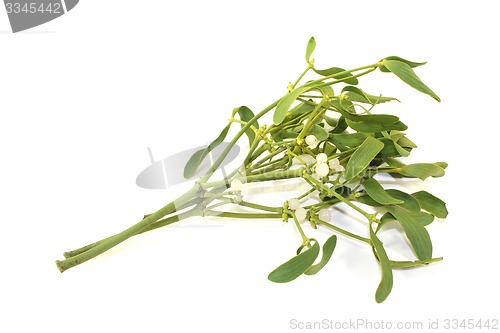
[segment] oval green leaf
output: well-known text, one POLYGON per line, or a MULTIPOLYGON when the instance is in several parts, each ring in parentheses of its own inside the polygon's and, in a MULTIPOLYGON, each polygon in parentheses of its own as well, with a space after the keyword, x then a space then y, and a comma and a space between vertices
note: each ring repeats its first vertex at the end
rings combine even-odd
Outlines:
POLYGON ((310 99, 311 103, 312 104, 306 103, 301 103, 296 106, 289 111, 290 115, 291 118, 295 118, 300 115, 306 113, 313 111, 315 109, 315 105, 310 99))
MULTIPOLYGON (((242 106, 238 108, 237 107, 237 112, 239 115, 241 120, 247 122, 251 120, 255 116, 253 112, 247 107, 246 106, 242 106)), ((253 142, 255 138, 255 133, 253 129, 252 128, 248 128, 245 132, 249 140, 249 144, 250 146, 253 142)), ((253 127, 257 128, 258 130, 259 126, 258 121, 253 122, 253 127)), ((241 127, 244 127, 244 124, 241 124, 241 127)))
POLYGON ((399 205, 400 207, 412 212, 420 212, 421 208, 418 201, 411 195, 402 191, 395 189, 387 189, 386 192, 393 197, 403 201, 403 203, 399 205))
POLYGON ((314 37, 311 37, 308 42, 306 49, 305 59, 308 64, 310 61, 311 56, 314 51, 316 46, 316 42, 314 37))
POLYGON ((317 138, 318 141, 323 141, 327 139, 328 139, 329 135, 324 128, 318 125, 313 125, 309 131, 308 134, 313 135, 317 138))
POLYGON ((346 180, 351 180, 365 170, 365 169, 380 151, 383 149, 384 145, 383 143, 371 136, 368 136, 364 141, 356 150, 348 161, 345 172, 345 176, 346 180))
POLYGON ((411 154, 410 153, 409 151, 405 149, 401 146, 395 141, 394 142, 394 146, 398 153, 403 157, 407 157, 411 154))
POLYGON ((384 66, 391 72, 397 76, 403 81, 409 85, 417 90, 430 96, 436 100, 436 101, 440 102, 440 98, 427 86, 422 82, 409 65, 404 62, 396 60, 388 60, 386 59, 382 61, 382 66, 384 66))
POLYGON ((362 144, 364 140, 368 137, 368 134, 364 133, 353 133, 349 134, 345 133, 343 134, 330 134, 329 136, 329 140, 334 143, 344 145, 350 147, 356 147, 362 144))
POLYGON ((417 148, 417 146, 415 143, 405 136, 403 136, 399 138, 395 141, 402 147, 409 148, 417 148))
POLYGON ((379 182, 373 178, 369 178, 364 180, 362 184, 367 194, 373 199, 379 203, 383 205, 391 205, 402 204, 405 202, 393 197, 387 193, 379 182))
POLYGON ((342 133, 346 130, 348 126, 346 120, 344 116, 341 116, 338 120, 338 122, 334 129, 330 132, 333 133, 342 133))
POLYGON ((418 259, 423 260, 432 258, 432 243, 429 235, 423 224, 418 221, 412 213, 398 207, 388 207, 388 211, 393 215, 403 228, 407 237, 410 242, 415 253, 418 259))
POLYGON ((310 240, 314 241, 314 245, 308 249, 294 257, 280 266, 274 270, 268 275, 268 279, 273 282, 280 283, 284 283, 292 281, 305 272, 311 267, 318 256, 319 255, 320 247, 316 240, 310 240))
MULTIPOLYGON (((397 149, 396 148, 393 140, 388 138, 387 138, 382 137, 378 139, 383 143, 384 143, 384 149, 380 152, 379 157, 386 158, 396 157, 400 157, 401 156, 397 149)), ((411 150, 411 148, 408 148, 404 150, 411 150)))
MULTIPOLYGON (((393 115, 382 114, 378 115, 360 115, 347 110, 354 110, 353 104, 348 100, 343 100, 334 100, 330 101, 331 108, 332 106, 335 112, 339 112, 343 116, 348 119, 352 121, 362 123, 362 122, 371 123, 376 123, 381 125, 381 128, 387 128, 382 125, 392 125, 397 128, 402 127, 399 125, 394 125, 395 124, 400 123, 398 117, 393 115)), ((393 127, 388 127, 387 127, 389 131, 393 127)), ((408 127, 404 127, 405 129, 408 127)))
MULTIPOLYGON (((398 130, 402 131, 408 128, 405 124, 400 121, 391 124, 387 124, 375 122, 354 121, 346 117, 347 118, 346 122, 351 128, 359 132, 372 133, 378 133, 383 131, 398 130)), ((367 116, 360 116, 358 117, 369 117, 367 116)), ((374 114, 369 116, 375 116, 374 114)), ((384 114, 379 116, 385 116, 384 114)))
POLYGON ((308 91, 313 89, 313 86, 302 86, 297 88, 283 96, 277 105, 273 117, 273 121, 275 125, 279 125, 283 121, 291 106, 298 97, 302 94, 308 91))
POLYGON ((445 202, 437 197, 428 192, 424 191, 420 191, 412 194, 412 195, 419 203, 422 208, 423 209, 439 218, 447 218, 448 213, 445 202))
MULTIPOLYGON (((390 56, 383 59, 388 60, 395 60, 406 63, 408 65, 412 68, 414 68, 426 64, 426 62, 415 62, 407 60, 397 56, 390 56)), ((390 70, 385 67, 386 66, 380 66, 380 70, 383 72, 390 72, 390 70)))
POLYGON ((229 123, 222 131, 220 134, 207 148, 199 150, 192 155, 186 164, 184 168, 184 178, 187 179, 191 178, 195 174, 199 167, 202 162, 209 152, 219 145, 225 139, 230 127, 229 123))
POLYGON ((337 240, 337 235, 333 235, 327 239, 323 246, 323 252, 321 261, 317 264, 310 267, 304 274, 308 275, 312 275, 317 273, 327 264, 331 257, 336 246, 337 240))
POLYGON ((392 265, 383 246, 383 244, 378 238, 372 229, 370 227, 370 237, 379 262, 381 267, 382 275, 381 280, 378 287, 376 291, 375 298, 377 303, 382 303, 389 295, 392 289, 393 284, 393 280, 392 265))
POLYGON ((314 69, 313 70, 318 74, 324 76, 332 76, 332 78, 334 78, 338 80, 345 79, 344 82, 351 85, 356 85, 359 83, 357 79, 353 77, 352 78, 353 74, 341 68, 337 67, 332 67, 330 68, 322 70, 314 69), (337 75, 334 74, 339 74, 337 75))
POLYGON ((354 102, 359 102, 373 105, 387 102, 393 100, 398 100, 396 98, 390 97, 377 96, 368 94, 362 90, 357 87, 351 86, 347 86, 342 89, 342 93, 344 93, 347 99, 354 102))
POLYGON ((406 165, 402 167, 397 169, 397 172, 407 177, 414 178, 420 178, 422 181, 429 177, 441 177, 445 175, 445 170, 441 167, 435 164, 427 163, 416 163, 414 164, 406 165))

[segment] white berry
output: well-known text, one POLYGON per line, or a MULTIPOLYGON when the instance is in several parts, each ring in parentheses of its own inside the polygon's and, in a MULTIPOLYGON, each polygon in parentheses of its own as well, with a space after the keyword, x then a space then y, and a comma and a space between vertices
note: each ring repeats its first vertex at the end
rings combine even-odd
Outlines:
POLYGON ((327 209, 321 209, 318 213, 318 215, 319 219, 325 222, 329 222, 331 218, 331 214, 329 210, 327 209))
POLYGON ((302 207, 300 207, 295 210, 295 215, 298 221, 301 222, 305 220, 306 218, 307 213, 305 209, 302 207))
POLYGON ((297 210, 300 206, 300 201, 298 199, 294 198, 290 198, 288 201, 288 206, 290 210, 297 210))
POLYGON ((316 137, 317 136, 312 135, 308 135, 305 139, 306 144, 309 146, 314 146, 312 147, 316 146, 316 145, 318 141, 316 137))
POLYGON ((241 191, 242 187, 242 182, 240 180, 236 179, 234 179, 231 183, 231 190, 234 191, 241 191))
POLYGON ((331 160, 330 159, 329 164, 330 168, 335 171, 340 172, 344 171, 345 169, 340 163, 340 162, 338 158, 335 158, 331 160))
POLYGON ((318 163, 315 168, 315 170, 319 177, 324 177, 328 175, 329 173, 329 168, 327 164, 325 163, 318 163))
POLYGON ((328 156, 324 153, 320 153, 318 154, 317 154, 316 158, 316 162, 319 163, 326 163, 328 159, 328 156))

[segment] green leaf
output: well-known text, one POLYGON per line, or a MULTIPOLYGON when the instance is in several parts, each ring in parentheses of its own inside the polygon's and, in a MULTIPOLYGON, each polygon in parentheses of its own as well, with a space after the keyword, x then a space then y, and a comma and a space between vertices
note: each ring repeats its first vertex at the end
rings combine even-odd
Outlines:
POLYGON ((273 117, 273 121, 275 125, 279 125, 283 121, 295 100, 302 94, 314 88, 313 86, 309 86, 305 85, 297 88, 283 96, 277 105, 273 117))
POLYGON ((327 99, 334 97, 334 91, 332 87, 330 86, 319 86, 314 88, 314 90, 316 90, 321 93, 324 98, 327 99))
POLYGON ((424 226, 426 226, 430 224, 434 221, 434 215, 423 212, 410 212, 409 214, 411 215, 413 219, 419 223, 424 226))
POLYGON ((290 282, 298 277, 308 270, 313 264, 319 254, 320 246, 316 240, 311 239, 311 241, 314 241, 314 245, 303 252, 294 257, 280 266, 274 270, 268 275, 268 279, 273 282, 280 283, 290 282))
POLYGON ((358 114, 357 119, 351 119, 360 122, 372 123, 376 123, 384 125, 391 125, 395 124, 399 122, 399 118, 397 116, 384 114, 376 114, 374 115, 359 115, 358 114))
POLYGON ((387 163, 388 166, 395 168, 401 167, 405 165, 405 164, 398 160, 393 158, 388 157, 383 159, 385 163, 387 163))
POLYGON ((343 116, 351 121, 358 122, 375 123, 383 125, 388 125, 395 124, 399 122, 399 118, 397 116, 384 114, 378 115, 360 115, 347 110, 351 109, 350 108, 354 110, 351 102, 347 100, 331 100, 330 103, 334 110, 338 112, 343 116), (346 107, 345 103, 348 103, 347 107, 346 107))
POLYGON ((338 121, 337 125, 335 127, 331 132, 332 133, 339 134, 337 133, 342 133, 346 130, 348 126, 346 120, 344 116, 341 116, 338 121))
POLYGON ((357 176, 366 168, 379 152, 383 149, 384 145, 383 143, 373 137, 369 136, 364 141, 356 150, 348 161, 345 172, 345 176, 346 180, 350 180, 357 176))
POLYGON ((313 111, 315 109, 315 105, 307 103, 300 103, 289 111, 290 115, 290 118, 295 118, 300 115, 306 113, 313 111))
MULTIPOLYGON (((427 62, 415 62, 404 59, 400 57, 394 56, 390 56, 383 59, 390 60, 396 60, 405 63, 411 67, 412 68, 424 65, 427 62)), ((380 66, 380 70, 383 72, 390 72, 390 70, 385 67, 386 66, 380 66)))
POLYGON ((313 125, 309 131, 308 134, 313 135, 317 138, 318 141, 322 141, 328 139, 329 135, 324 128, 318 125, 313 125))
POLYGON ((382 60, 382 66, 384 66, 391 72, 397 76, 403 81, 415 89, 432 97, 439 102, 440 98, 428 87, 422 82, 409 65, 404 62, 396 60, 382 60))
POLYGON ((320 70, 313 68, 313 70, 318 74, 324 76, 334 76, 332 77, 338 80, 342 79, 349 78, 349 79, 344 80, 345 83, 353 85, 357 85, 359 83, 357 79, 358 78, 352 78, 353 74, 341 68, 337 67, 332 67, 324 70, 320 70), (337 74, 339 75, 334 75, 337 74))
POLYGON ((397 169, 397 172, 407 177, 414 178, 420 178, 422 181, 429 177, 441 177, 445 175, 445 170, 441 167, 435 164, 427 163, 416 163, 414 164, 406 165, 397 169))
POLYGON ((341 144, 350 147, 356 147, 362 144, 363 142, 369 135, 365 133, 355 133, 349 134, 346 133, 342 134, 331 134, 329 135, 330 141, 331 141, 336 144, 340 143, 341 144))
POLYGON ((439 198, 425 191, 421 191, 411 194, 419 203, 422 208, 423 209, 439 218, 447 218, 448 213, 445 202, 439 198))
POLYGON ((444 162, 437 162, 433 163, 433 164, 438 166, 442 168, 442 169, 446 169, 448 167, 448 163, 444 162))
POLYGON ((323 149, 323 152, 328 156, 329 156, 333 155, 336 151, 336 146, 328 142, 325 142, 323 149))
POLYGON ((388 207, 388 211, 396 218, 403 228, 407 237, 411 244, 413 248, 418 259, 423 260, 432 258, 432 243, 429 235, 427 231, 423 225, 419 221, 415 219, 415 215, 398 207, 388 207))
POLYGON ((381 218, 380 217, 380 222, 378 230, 377 228, 377 233, 379 228, 380 229, 381 226, 389 222, 394 221, 396 220, 394 216, 391 213, 387 212, 386 213, 385 212, 381 218))
POLYGON ((409 148, 417 148, 417 145, 405 136, 401 136, 396 142, 402 147, 409 148))
MULTIPOLYGON (((395 157, 399 157, 401 156, 397 149, 396 148, 393 140, 388 138, 387 138, 382 137, 378 139, 384 144, 384 148, 380 153, 378 157, 387 158, 395 157)), ((412 148, 408 148, 409 151, 412 148)))
POLYGON ((321 261, 317 264, 310 267, 305 273, 307 275, 312 275, 318 273, 328 262, 329 261, 336 246, 337 239, 336 235, 333 235, 327 239, 323 246, 323 252, 321 261))
POLYGON ((372 242, 375 251, 381 266, 382 275, 381 280, 378 287, 376 291, 375 298, 377 303, 382 303, 389 295, 392 289, 393 283, 392 265, 383 246, 383 244, 378 238, 370 226, 370 238, 372 242))
POLYGON ((364 204, 371 206, 376 207, 382 206, 383 205, 376 201, 368 195, 366 194, 364 194, 357 197, 356 200, 357 201, 364 204))
POLYGON ((390 205, 401 204, 405 202, 393 197, 387 193, 379 182, 373 178, 369 178, 364 180, 362 184, 367 194, 373 199, 379 203, 383 205, 390 205))
POLYGON ((443 260, 442 256, 437 258, 432 258, 424 261, 420 260, 412 261, 391 261, 391 266, 392 264, 393 269, 402 269, 411 268, 423 265, 426 265, 433 262, 437 262, 443 260))
POLYGON ((323 114, 321 117, 322 119, 326 121, 327 124, 333 127, 337 126, 339 119, 330 117, 323 114))
MULTIPOLYGON (((348 118, 346 121, 349 126, 353 129, 359 132, 372 133, 378 133, 383 131, 398 130, 405 130, 408 128, 405 124, 400 121, 390 124, 378 123, 374 122, 354 121, 348 118)), ((367 115, 362 117, 368 117, 367 115)))
POLYGON ((395 98, 391 97, 387 97, 371 95, 356 87, 352 86, 347 86, 342 89, 342 93, 345 93, 346 98, 351 101, 355 102, 359 102, 373 105, 383 103, 394 100, 400 101, 395 98))
POLYGON ((400 155, 403 157, 408 157, 410 154, 410 152, 402 147, 396 142, 393 142, 395 148, 399 154, 400 155))
MULTIPOLYGON (((251 120, 255 116, 253 112, 247 107, 245 106, 241 106, 236 110, 239 115, 241 120, 247 122, 251 120)), ((255 133, 253 129, 252 128, 248 128, 245 132, 249 140, 249 144, 250 146, 253 142, 255 138, 255 133)), ((257 128, 258 130, 259 126, 259 125, 257 121, 253 122, 253 127, 257 128)), ((240 127, 244 127, 243 123, 240 127)))
POLYGON ((196 172, 198 168, 202 162, 209 152, 219 145, 225 139, 230 127, 229 123, 222 131, 220 134, 207 148, 199 150, 193 154, 186 164, 184 170, 184 178, 187 179, 191 178, 196 172))
POLYGON ((314 37, 311 37, 307 44, 305 58, 307 63, 311 62, 310 61, 310 58, 315 49, 316 46, 316 42, 314 37))
MULTIPOLYGON (((423 212, 413 212, 407 211, 406 214, 417 222, 423 226, 426 226, 432 223, 434 219, 434 216, 430 214, 423 212)), ((382 226, 389 222, 396 220, 396 219, 391 213, 387 212, 380 218, 380 223, 377 228, 377 233, 381 228, 382 226)))
POLYGON ((411 195, 402 191, 395 189, 387 189, 386 192, 390 195, 395 198, 403 201, 403 203, 398 205, 401 207, 409 211, 414 212, 420 212, 421 208, 418 201, 411 195))

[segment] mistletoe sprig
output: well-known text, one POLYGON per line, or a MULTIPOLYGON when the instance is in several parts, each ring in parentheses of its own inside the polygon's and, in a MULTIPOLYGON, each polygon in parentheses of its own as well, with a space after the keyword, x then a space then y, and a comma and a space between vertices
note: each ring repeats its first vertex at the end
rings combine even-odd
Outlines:
POLYGON ((393 270, 424 265, 442 260, 442 257, 433 257, 432 242, 426 227, 436 218, 445 218, 447 214, 445 202, 426 191, 410 193, 395 189, 386 189, 377 179, 377 174, 388 174, 396 177, 417 178, 442 177, 448 164, 443 162, 405 164, 404 160, 416 146, 403 132, 408 128, 396 115, 372 113, 377 105, 393 101, 397 98, 369 94, 357 86, 359 78, 377 70, 395 75, 410 86, 438 101, 439 97, 416 75, 413 69, 424 64, 393 56, 387 57, 373 64, 348 70, 337 67, 322 70, 316 68, 311 57, 316 45, 315 38, 310 38, 306 50, 306 68, 294 83, 288 83, 288 92, 255 115, 247 106, 235 107, 227 124, 219 135, 208 147, 197 152, 191 157, 184 170, 185 179, 193 177, 206 156, 226 138, 232 125, 237 124, 241 127, 212 166, 194 185, 189 191, 131 227, 115 235, 75 250, 63 253, 66 259, 55 262, 61 272, 97 256, 133 236, 192 217, 217 216, 221 218, 270 219, 287 222, 291 220, 301 236, 296 254, 269 274, 268 279, 277 283, 289 282, 304 274, 311 275, 318 273, 329 261, 335 249, 338 234, 368 244, 380 264, 382 275, 375 296, 377 302, 383 302, 390 294, 393 284, 393 270), (310 187, 299 197, 291 197, 283 192, 283 205, 276 207, 248 201, 244 192, 245 187, 259 187, 262 183, 275 181, 280 179, 300 179, 310 187), (390 259, 379 237, 389 222, 399 223, 415 256, 412 261, 396 261, 390 259), (365 219, 367 232, 363 235, 356 234, 337 226, 332 220, 329 208, 341 204, 351 207, 365 219), (248 139, 249 149, 242 164, 223 179, 211 180, 230 150, 245 135, 248 139), (321 246, 317 240, 306 235, 305 221, 313 228, 325 228, 334 232, 323 245, 320 259, 321 246), (299 85, 306 73, 314 71, 320 77, 299 85), (266 126, 258 124, 263 116, 272 113, 272 123, 266 126), (231 206, 245 207, 245 213, 222 209, 231 206), (314 204, 305 205, 306 200, 313 200, 314 204))

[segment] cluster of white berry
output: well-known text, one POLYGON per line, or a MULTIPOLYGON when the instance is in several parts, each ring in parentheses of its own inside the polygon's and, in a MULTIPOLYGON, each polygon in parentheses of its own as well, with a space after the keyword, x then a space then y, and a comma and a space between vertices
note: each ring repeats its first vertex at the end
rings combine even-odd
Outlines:
MULTIPOLYGON (((314 169, 316 178, 320 179, 328 175, 333 171, 334 173, 339 174, 338 180, 343 180, 341 173, 346 169, 340 164, 339 158, 335 158, 328 160, 328 156, 324 153, 318 153, 315 159, 312 155, 304 154, 298 156, 304 163, 309 164, 315 163, 314 169)), ((315 135, 309 135, 304 139, 309 148, 314 148, 317 144, 318 141, 315 135)))
MULTIPOLYGON (((299 223, 304 223, 307 219, 307 213, 306 209, 300 206, 300 202, 298 199, 294 198, 290 198, 288 201, 288 208, 293 211, 299 223)), ((321 209, 318 213, 318 218, 323 221, 325 222, 329 222, 331 218, 331 214, 329 210, 327 209, 321 209)))

